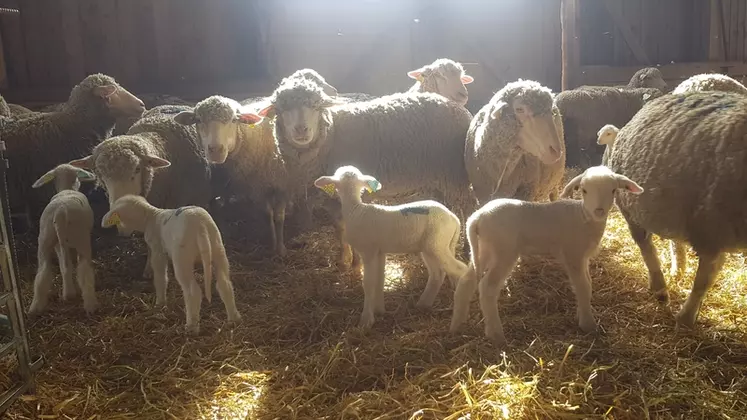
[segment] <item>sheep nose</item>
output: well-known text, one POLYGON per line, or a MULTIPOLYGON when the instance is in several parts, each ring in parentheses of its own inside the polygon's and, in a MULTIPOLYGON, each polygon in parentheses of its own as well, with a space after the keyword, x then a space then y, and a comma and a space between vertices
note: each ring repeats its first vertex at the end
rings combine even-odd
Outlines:
POLYGON ((598 208, 594 210, 594 212, 595 216, 600 217, 604 217, 605 213, 605 210, 601 208, 598 208))
POLYGON ((209 145, 208 148, 208 152, 213 153, 221 153, 224 151, 225 147, 225 146, 221 144, 222 145, 209 145))
POLYGON ((144 111, 145 109, 145 105, 143 101, 139 99, 137 99, 137 102, 140 108, 141 107, 144 111))
POLYGON ((304 125, 305 126, 297 126, 295 127, 295 131, 297 135, 305 135, 307 134, 309 130, 308 126, 304 125))

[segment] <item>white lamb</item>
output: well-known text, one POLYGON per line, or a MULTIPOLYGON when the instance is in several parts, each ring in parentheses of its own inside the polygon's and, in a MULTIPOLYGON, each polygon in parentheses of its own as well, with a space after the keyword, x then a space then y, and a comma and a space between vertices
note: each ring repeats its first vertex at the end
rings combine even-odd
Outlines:
POLYGON ((39 188, 53 180, 57 192, 44 209, 39 220, 38 253, 38 267, 34 282, 34 294, 28 313, 33 316, 42 313, 46 308, 54 279, 52 250, 56 252, 62 277, 62 300, 70 300, 76 296, 77 292, 73 279, 72 264, 73 258, 77 256, 77 268, 76 279, 81 292, 84 309, 89 315, 98 308, 94 282, 94 271, 92 263, 91 234, 93 227, 93 212, 85 195, 78 191, 81 181, 94 181, 95 177, 92 173, 68 164, 61 164, 46 173, 33 183, 32 188, 39 188))
POLYGON ((385 309, 383 296, 385 276, 384 272, 386 253, 420 253, 429 273, 427 285, 417 304, 420 309, 431 307, 446 275, 454 281, 466 273, 468 267, 454 257, 460 231, 460 222, 457 216, 440 203, 431 200, 419 201, 401 205, 390 206, 362 203, 361 194, 364 188, 372 192, 381 189, 381 184, 374 177, 362 174, 355 166, 342 166, 336 170, 334 176, 322 176, 315 181, 314 185, 331 195, 337 190, 341 201, 343 219, 347 227, 345 235, 350 245, 360 253, 364 268, 363 284, 364 292, 364 305, 359 324, 361 328, 367 329, 374 324, 374 313, 383 313, 385 309))
POLYGON ((187 334, 199 334, 199 318, 202 295, 194 275, 194 266, 196 262, 201 262, 204 272, 204 284, 206 300, 211 303, 212 268, 216 271, 216 287, 224 304, 229 322, 239 322, 241 317, 236 307, 233 288, 229 278, 229 264, 220 233, 215 223, 207 211, 200 207, 192 206, 181 207, 177 209, 161 209, 150 204, 144 197, 136 195, 125 195, 115 201, 110 210, 102 219, 102 228, 118 225, 126 229, 143 232, 150 251, 153 270, 157 305, 164 305, 168 276, 167 270, 169 258, 173 265, 175 276, 182 289, 185 305, 187 334))
POLYGON ((455 333, 468 316, 470 300, 479 284, 479 298, 481 310, 485 319, 485 335, 498 346, 503 346, 506 342, 496 302, 509 274, 513 271, 517 260, 521 255, 551 255, 564 264, 576 296, 579 325, 584 332, 596 332, 596 325, 591 306, 591 278, 588 268, 589 260, 596 255, 605 229, 608 214, 613 204, 615 190, 622 189, 638 195, 644 191, 638 184, 624 176, 613 172, 603 165, 589 168, 569 182, 560 197, 568 197, 576 189, 581 188, 582 200, 562 200, 546 203, 529 202, 512 199, 493 199, 467 219, 467 234, 472 257, 467 274, 459 280, 455 293, 453 315, 450 330, 455 333))
POLYGON ((617 136, 619 129, 615 126, 611 124, 605 124, 597 133, 597 145, 606 145, 602 160, 602 164, 605 165, 614 146, 614 142, 617 136))

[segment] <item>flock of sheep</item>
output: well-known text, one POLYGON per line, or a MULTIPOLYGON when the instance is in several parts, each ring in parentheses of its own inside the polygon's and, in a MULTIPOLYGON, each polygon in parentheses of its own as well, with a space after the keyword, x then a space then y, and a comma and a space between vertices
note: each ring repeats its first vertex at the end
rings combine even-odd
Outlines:
POLYGON ((718 74, 695 75, 669 93, 658 68, 645 68, 636 73, 626 87, 585 86, 555 94, 537 82, 522 79, 505 85, 474 117, 467 109, 469 77, 458 62, 443 58, 407 74, 416 82, 408 91, 380 97, 359 93, 341 94, 313 69, 299 70, 282 80, 271 95, 238 101, 215 95, 194 104, 172 97, 150 98, 148 107, 109 76, 94 73, 73 88, 68 101, 39 112, 0 102, 0 135, 7 148, 11 210, 39 223, 38 268, 29 315, 44 312, 52 288, 54 258, 58 259, 63 281, 63 300, 81 293, 85 311, 97 310, 91 247, 94 219, 103 227, 116 226, 122 236, 142 231, 149 250, 143 276, 153 278, 157 305, 164 305, 169 261, 184 295, 187 332, 198 333, 202 293, 210 302, 213 277, 231 322, 239 321, 220 226, 227 222, 220 209, 239 204, 245 214, 256 208, 266 211, 274 253, 284 257, 286 212, 292 212, 302 226, 310 227, 312 209, 320 205, 331 214, 340 244, 339 268, 363 267, 364 307, 358 324, 366 329, 383 310, 384 268, 386 253, 420 253, 430 276, 417 307, 429 308, 447 275, 456 286, 451 331, 456 331, 468 316, 469 303, 477 288, 487 336, 499 346, 506 342, 497 307, 497 297, 521 255, 551 255, 564 265, 576 295, 579 327, 587 333, 597 329, 592 311, 589 260, 597 254, 609 212, 615 202, 627 222, 649 272, 651 291, 666 301, 667 288, 651 234, 672 240, 672 275, 682 275, 686 262, 685 243, 691 244, 700 259, 693 289, 676 320, 693 326, 704 297, 724 262, 724 253, 747 247, 747 136, 747 89, 734 79, 718 74), (88 199, 102 189, 108 195, 108 210, 97 218, 88 199), (561 188, 566 166, 580 166, 586 170, 561 188), (203 289, 194 278, 195 263, 204 267, 203 289), (461 254, 467 265, 456 256, 463 234, 466 238, 461 254), (88 183, 87 195, 78 191, 83 181, 88 183))

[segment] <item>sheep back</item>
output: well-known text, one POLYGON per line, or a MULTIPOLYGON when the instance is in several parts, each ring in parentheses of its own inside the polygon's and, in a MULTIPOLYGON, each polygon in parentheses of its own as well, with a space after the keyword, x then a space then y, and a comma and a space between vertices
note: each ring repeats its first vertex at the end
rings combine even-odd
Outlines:
POLYGON ((674 94, 679 94, 694 91, 720 91, 747 94, 747 87, 730 77, 719 73, 707 73, 693 76, 680 83, 672 92, 674 94))
POLYGON ((616 194, 617 205, 628 221, 664 238, 689 241, 696 250, 727 251, 747 246, 747 190, 744 186, 747 178, 747 98, 739 94, 716 92, 696 92, 688 94, 666 95, 650 103, 619 131, 609 158, 609 168, 634 180, 646 190, 642 195, 616 194))

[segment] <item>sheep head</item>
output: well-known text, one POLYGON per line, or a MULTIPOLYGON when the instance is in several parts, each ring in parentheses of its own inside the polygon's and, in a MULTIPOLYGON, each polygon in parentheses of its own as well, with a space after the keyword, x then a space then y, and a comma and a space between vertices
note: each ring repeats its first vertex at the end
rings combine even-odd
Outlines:
POLYGON ((566 186, 561 194, 562 199, 570 197, 573 192, 580 189, 582 193, 583 207, 585 214, 591 219, 598 222, 606 220, 609 212, 614 202, 614 195, 616 191, 621 190, 634 194, 640 194, 644 191, 642 187, 635 182, 624 176, 616 173, 605 166, 595 166, 587 169, 581 174, 572 179, 566 186))
POLYGON ((468 102, 468 92, 466 85, 474 81, 473 77, 466 75, 461 64, 449 59, 443 58, 437 60, 430 64, 415 70, 409 71, 407 76, 417 81, 410 91, 436 93, 463 106, 468 102))

